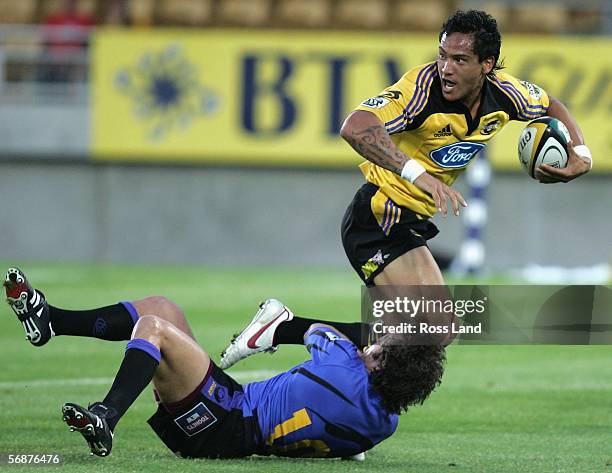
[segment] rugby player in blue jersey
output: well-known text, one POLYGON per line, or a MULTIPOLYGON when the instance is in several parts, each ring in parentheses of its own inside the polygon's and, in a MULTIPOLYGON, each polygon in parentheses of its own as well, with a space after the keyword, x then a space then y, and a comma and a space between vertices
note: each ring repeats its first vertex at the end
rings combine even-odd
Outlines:
POLYGON ((296 342, 296 333, 309 351, 310 359, 267 380, 241 385, 224 372, 197 343, 181 310, 172 302, 162 297, 154 297, 83 311, 65 310, 49 305, 41 291, 33 289, 20 269, 9 268, 4 282, 7 300, 25 329, 27 339, 35 346, 43 346, 54 337, 64 335, 91 337, 107 340, 129 340, 123 360, 112 385, 105 397, 87 407, 71 402, 64 404, 62 412, 65 422, 85 438, 93 455, 106 456, 111 452, 113 435, 121 418, 148 384, 152 381, 159 402, 157 412, 147 421, 166 446, 179 456, 187 458, 236 458, 254 454, 302 457, 350 457, 368 450, 393 434, 397 427, 398 415, 413 405, 423 403, 440 382, 445 358, 444 348, 439 345, 406 345, 387 336, 362 351, 339 330, 327 324, 312 324, 302 331, 304 320, 295 317, 287 307, 275 300, 267 300, 244 331, 233 341, 232 346, 246 347, 242 355, 274 350, 276 336, 283 335, 285 343, 296 342))

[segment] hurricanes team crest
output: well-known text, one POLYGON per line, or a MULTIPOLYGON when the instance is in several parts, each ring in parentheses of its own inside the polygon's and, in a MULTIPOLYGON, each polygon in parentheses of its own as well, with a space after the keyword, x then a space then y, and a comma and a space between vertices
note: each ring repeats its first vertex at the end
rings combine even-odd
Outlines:
POLYGON ((172 45, 159 52, 146 51, 135 64, 120 70, 115 75, 115 85, 118 90, 132 100, 134 115, 148 126, 148 138, 152 141, 160 141, 172 132, 188 129, 197 120, 216 111, 219 107, 220 99, 217 93, 203 86, 200 82, 201 73, 184 55, 180 47, 176 45, 172 45))
POLYGON ((383 255, 382 250, 379 249, 376 254, 369 258, 367 262, 363 266, 362 264, 361 270, 365 278, 369 278, 379 267, 385 263, 385 259, 391 255, 387 254, 383 255))

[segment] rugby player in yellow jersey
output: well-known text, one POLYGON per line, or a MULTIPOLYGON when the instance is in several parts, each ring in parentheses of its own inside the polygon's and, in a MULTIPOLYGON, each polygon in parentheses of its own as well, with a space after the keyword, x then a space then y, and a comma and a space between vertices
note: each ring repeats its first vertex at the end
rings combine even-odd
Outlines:
MULTIPOLYGON (((343 243, 351 264, 368 286, 380 286, 371 295, 391 299, 398 295, 392 286, 414 286, 409 293, 403 287, 401 295, 445 301, 448 296, 441 273, 427 246, 427 241, 439 232, 429 220, 437 211, 447 214, 449 199, 455 215, 467 204, 461 195, 450 187, 474 156, 511 120, 529 120, 548 115, 558 118, 568 127, 572 140, 567 168, 559 169, 543 166, 537 172, 541 182, 567 182, 589 171, 591 159, 578 126, 564 105, 537 86, 503 73, 499 62, 501 39, 495 19, 481 11, 459 11, 445 22, 441 30, 437 61, 414 68, 379 95, 365 101, 345 121, 341 133, 354 149, 367 160, 361 167, 367 182, 358 192, 347 210, 342 226, 343 243)), ((220 367, 228 368, 244 358, 263 351, 274 351, 277 345, 298 343, 300 335, 311 324, 325 321, 292 316, 291 324, 273 324, 257 315, 244 331, 234 339, 222 354, 220 367), (266 342, 256 341, 261 334, 267 335, 266 342)), ((332 323, 360 348, 377 336, 366 323, 332 323)), ((455 335, 425 337, 421 334, 397 338, 404 345, 449 344, 455 335)), ((454 314, 426 313, 415 314, 420 320, 444 328, 455 321, 454 314)), ((400 313, 383 321, 388 327, 404 320, 400 313)), ((281 314, 282 303, 268 301, 262 308, 275 304, 281 314)))
POLYGON ((503 72, 499 59, 502 40, 495 20, 484 11, 457 11, 445 22, 439 35, 438 57, 436 61, 410 70, 397 82, 377 96, 363 102, 344 122, 340 135, 367 161, 360 166, 367 182, 357 193, 342 222, 342 237, 344 248, 353 267, 367 285, 433 285, 444 284, 441 272, 425 243, 439 232, 429 220, 437 211, 447 216, 449 200, 455 216, 467 204, 461 194, 450 187, 476 154, 511 120, 527 121, 546 115, 559 119, 568 127, 571 138, 567 168, 557 169, 544 164, 535 173, 542 183, 567 182, 590 171, 591 157, 578 125, 566 107, 539 87, 503 72))

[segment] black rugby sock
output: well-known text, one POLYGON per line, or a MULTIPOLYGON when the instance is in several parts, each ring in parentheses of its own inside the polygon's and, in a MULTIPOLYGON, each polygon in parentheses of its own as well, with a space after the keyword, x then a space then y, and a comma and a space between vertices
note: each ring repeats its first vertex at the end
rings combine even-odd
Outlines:
POLYGON ((64 335, 90 337, 113 341, 129 340, 134 326, 138 317, 134 308, 128 303, 119 303, 114 305, 90 310, 81 310, 77 311, 60 309, 49 305, 50 323, 55 335, 64 335))
POLYGON ((158 348, 145 339, 133 339, 127 344, 124 358, 111 388, 101 403, 109 409, 105 414, 109 427, 113 432, 119 420, 147 386, 152 379, 161 359, 161 354, 158 348))
POLYGON ((368 324, 359 322, 349 323, 311 319, 294 316, 292 320, 280 324, 276 330, 273 339, 273 345, 292 344, 301 344, 305 343, 303 338, 305 333, 312 324, 317 323, 323 323, 334 327, 348 337, 350 341, 360 348, 368 345, 368 336, 369 328, 368 324))

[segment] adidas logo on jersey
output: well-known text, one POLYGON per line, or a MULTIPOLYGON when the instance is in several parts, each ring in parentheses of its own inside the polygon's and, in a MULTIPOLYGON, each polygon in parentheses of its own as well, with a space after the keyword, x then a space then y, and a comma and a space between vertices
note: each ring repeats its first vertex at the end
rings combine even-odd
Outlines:
POLYGON ((445 126, 445 127, 438 131, 434 133, 434 137, 438 138, 443 137, 447 137, 452 135, 451 125, 449 124, 445 126))

